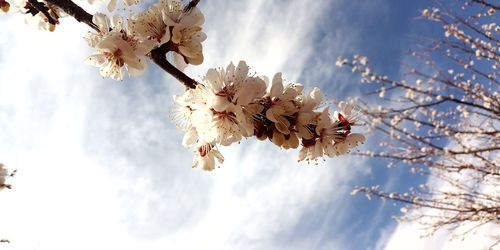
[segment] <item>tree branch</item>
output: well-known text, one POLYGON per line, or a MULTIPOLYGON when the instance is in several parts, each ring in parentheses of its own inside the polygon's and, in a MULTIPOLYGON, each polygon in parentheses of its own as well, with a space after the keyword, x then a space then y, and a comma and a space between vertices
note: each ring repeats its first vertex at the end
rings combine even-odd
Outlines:
POLYGON ((48 7, 43 3, 39 2, 36 0, 28 0, 28 2, 31 6, 32 8, 27 12, 34 16, 40 12, 47 18, 48 23, 55 25, 57 24, 57 21, 50 15, 48 7))
MULTIPOLYGON (((169 41, 168 43, 164 44, 157 48, 153 49, 150 53, 150 59, 161 68, 181 82, 188 88, 195 88, 198 82, 191 78, 167 61, 166 57, 166 53, 174 50, 172 49, 176 46, 169 41)), ((47 2, 56 6, 60 8, 69 15, 76 19, 77 21, 85 23, 93 29, 99 32, 98 27, 92 21, 93 16, 72 1, 70 0, 47 0, 47 2)), ((189 11, 193 8, 198 4, 200 0, 192 0, 186 7, 184 10, 185 12, 189 11)))
POLYGON ((150 54, 150 58, 161 68, 173 76, 178 80, 184 84, 188 88, 195 88, 199 83, 185 74, 170 63, 168 61, 165 54, 172 50, 173 45, 170 40, 168 43, 164 44, 157 48, 152 50, 150 54))
POLYGON ((73 17, 78 21, 86 24, 96 31, 99 31, 98 27, 92 21, 93 15, 92 15, 87 12, 82 8, 70 0, 46 0, 47 2, 56 6, 62 9, 64 12, 73 17))

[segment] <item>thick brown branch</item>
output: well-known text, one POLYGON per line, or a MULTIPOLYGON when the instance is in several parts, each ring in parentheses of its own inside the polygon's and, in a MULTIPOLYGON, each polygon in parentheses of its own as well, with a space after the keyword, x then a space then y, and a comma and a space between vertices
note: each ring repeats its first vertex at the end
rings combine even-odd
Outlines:
POLYGON ((86 24, 96 31, 99 31, 98 27, 92 22, 92 20, 93 16, 87 12, 82 8, 70 0, 47 0, 47 2, 56 6, 62 9, 64 12, 73 17, 78 21, 86 24))
POLYGON ((36 0, 28 0, 28 3, 32 5, 30 6, 34 9, 30 9, 31 14, 34 15, 40 12, 42 13, 50 24, 55 25, 57 24, 57 21, 50 15, 48 7, 43 3, 39 2, 36 0))
POLYGON ((150 58, 160 67, 176 78, 178 80, 184 84, 188 88, 195 88, 198 83, 196 81, 185 74, 170 63, 168 61, 165 54, 171 51, 172 46, 171 41, 157 48, 152 50, 150 54, 150 58))

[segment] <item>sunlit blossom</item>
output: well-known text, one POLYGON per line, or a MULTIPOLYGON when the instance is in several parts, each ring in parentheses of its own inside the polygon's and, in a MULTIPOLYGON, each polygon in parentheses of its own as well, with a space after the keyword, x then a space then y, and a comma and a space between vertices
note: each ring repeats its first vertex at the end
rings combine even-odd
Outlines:
POLYGON ((93 17, 93 21, 100 30, 96 33, 89 33, 86 38, 89 45, 96 48, 98 50, 86 60, 88 64, 99 67, 102 77, 110 77, 116 80, 123 80, 123 68, 126 68, 129 76, 137 76, 143 73, 147 67, 145 55, 154 47, 155 42, 151 40, 142 40, 128 33, 123 19, 119 16, 114 16, 112 21, 104 14, 97 13, 93 17))
POLYGON ((183 95, 173 97, 176 105, 172 113, 172 117, 177 126, 184 130, 183 147, 195 147, 195 166, 204 165, 203 169, 210 170, 214 168, 215 159, 222 159, 219 151, 214 149, 218 145, 227 146, 237 142, 246 137, 254 136, 261 140, 269 139, 272 143, 284 149, 288 149, 302 147, 299 153, 299 161, 305 160, 309 162, 324 157, 331 157, 347 153, 353 148, 364 141, 364 136, 357 134, 351 134, 352 126, 358 125, 359 114, 353 104, 340 103, 341 111, 331 116, 327 106, 322 111, 318 111, 323 99, 320 89, 315 88, 307 94, 303 94, 303 85, 296 83, 284 85, 281 73, 276 73, 266 92, 266 79, 249 75, 249 68, 244 61, 240 61, 237 66, 231 63, 225 68, 209 69, 206 74, 203 82, 194 89, 187 90, 183 95))

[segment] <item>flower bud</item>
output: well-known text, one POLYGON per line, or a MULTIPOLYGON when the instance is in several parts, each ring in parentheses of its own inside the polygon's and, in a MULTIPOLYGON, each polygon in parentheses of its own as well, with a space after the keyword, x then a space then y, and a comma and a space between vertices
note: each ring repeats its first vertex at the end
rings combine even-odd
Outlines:
POLYGON ((55 30, 56 26, 56 25, 48 23, 47 24, 47 30, 51 32, 53 32, 55 30))
POLYGON ((0 0, 0 9, 5 13, 7 13, 8 12, 10 8, 10 4, 7 2, 3 0, 0 0))

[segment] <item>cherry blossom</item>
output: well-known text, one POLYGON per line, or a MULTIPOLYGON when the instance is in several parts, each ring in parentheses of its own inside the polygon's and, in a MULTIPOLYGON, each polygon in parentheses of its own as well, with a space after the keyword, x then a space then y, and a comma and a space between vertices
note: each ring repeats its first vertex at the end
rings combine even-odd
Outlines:
POLYGON ((321 111, 317 111, 323 100, 320 88, 315 88, 308 94, 303 94, 303 86, 297 82, 284 85, 281 73, 275 74, 267 92, 266 77, 257 77, 249 75, 249 68, 245 61, 240 61, 237 66, 231 63, 225 68, 209 69, 205 75, 203 83, 196 86, 196 88, 187 90, 182 96, 174 96, 176 107, 172 113, 173 120, 185 133, 182 144, 186 147, 195 147, 195 165, 202 164, 204 169, 213 170, 215 159, 222 159, 222 154, 214 149, 217 145, 227 146, 239 141, 243 138, 255 136, 261 140, 269 139, 272 143, 284 149, 297 148, 302 145, 299 155, 299 160, 312 161, 322 157, 331 157, 347 153, 359 144, 364 142, 364 136, 360 134, 351 134, 351 127, 358 125, 359 114, 354 105, 341 102, 338 106, 342 109, 332 117, 327 106, 321 111))
MULTIPOLYGON (((58 7, 45 1, 39 1, 19 0, 14 3, 14 9, 21 13, 25 14, 25 22, 30 25, 36 26, 40 29, 46 30, 51 32, 55 30, 56 27, 59 23, 60 18, 67 15, 58 7)), ((0 1, 0 6, 3 6, 1 10, 10 10, 10 3, 3 1, 5 2, 0 1)))
POLYGON ((206 34, 201 31, 201 27, 205 21, 204 16, 196 6, 187 12, 184 11, 184 6, 180 0, 161 0, 159 4, 162 8, 162 17, 165 25, 171 28, 171 41, 176 48, 175 51, 176 62, 181 64, 183 63, 195 65, 199 65, 203 62, 202 43, 206 38, 206 34))
POLYGON ((201 145, 197 147, 197 151, 195 153, 195 158, 194 156, 192 167, 194 168, 200 166, 203 170, 210 171, 214 170, 216 164, 215 159, 219 163, 223 163, 224 159, 224 158, 220 152, 211 144, 201 144, 201 145))
POLYGON ((165 43, 170 40, 170 32, 167 25, 164 23, 162 14, 163 10, 162 6, 156 4, 151 6, 148 10, 139 13, 133 14, 130 18, 128 22, 130 32, 134 35, 143 39, 150 39, 156 41, 160 45, 165 43))
POLYGON ((147 66, 145 56, 154 46, 155 42, 150 40, 142 40, 129 34, 125 28, 123 19, 119 16, 114 16, 112 22, 103 14, 95 14, 92 21, 99 27, 99 33, 89 33, 86 39, 89 45, 96 48, 98 51, 85 60, 89 64, 100 68, 100 72, 103 77, 110 77, 116 80, 123 80, 123 68, 126 67, 129 75, 134 76, 140 75, 145 71, 147 66))

